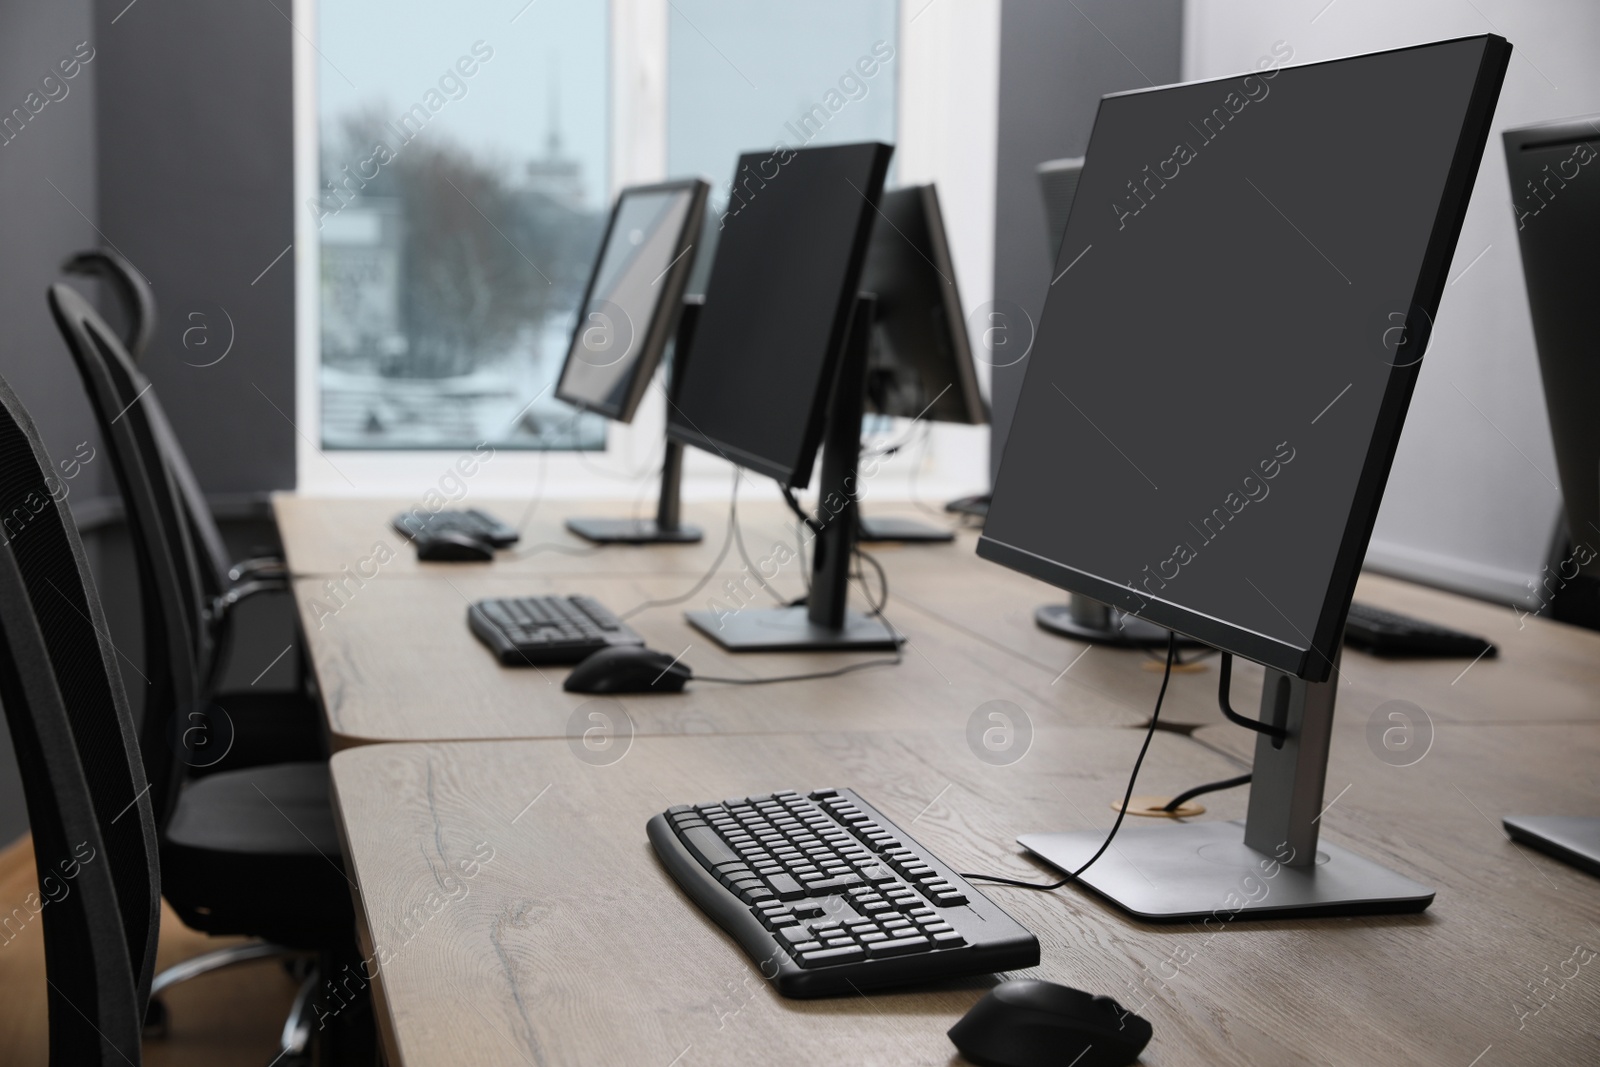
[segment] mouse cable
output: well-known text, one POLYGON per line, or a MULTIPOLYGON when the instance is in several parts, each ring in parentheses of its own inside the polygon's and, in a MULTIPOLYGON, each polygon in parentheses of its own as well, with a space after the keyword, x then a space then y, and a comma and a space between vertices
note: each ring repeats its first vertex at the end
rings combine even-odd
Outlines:
POLYGON ((737 501, 739 482, 743 472, 735 466, 730 501, 730 511, 724 539, 716 557, 703 575, 686 593, 673 597, 645 601, 618 616, 619 620, 625 621, 650 608, 669 606, 687 601, 699 593, 714 577, 733 544, 737 515, 737 501))
POLYGON ((1160 809, 1165 812, 1175 812, 1185 802, 1198 796, 1213 792, 1234 788, 1249 784, 1252 780, 1252 774, 1247 773, 1240 776, 1194 787, 1179 794, 1160 809))
POLYGON ((903 661, 903 656, 898 650, 892 658, 884 658, 852 664, 826 671, 791 675, 750 678, 734 678, 712 677, 693 674, 689 680, 696 682, 705 682, 732 685, 760 685, 777 683, 831 678, 871 668, 897 666, 903 661))
POLYGON ((1124 798, 1112 827, 1099 848, 1086 862, 1063 878, 1053 883, 1034 883, 1000 876, 960 872, 963 878, 1022 888, 1047 891, 1058 889, 1071 883, 1098 860, 1110 846, 1121 825, 1129 807, 1137 776, 1155 732, 1159 715, 1171 675, 1171 670, 1176 653, 1176 635, 1169 632, 1166 667, 1145 738, 1128 780, 1124 798))

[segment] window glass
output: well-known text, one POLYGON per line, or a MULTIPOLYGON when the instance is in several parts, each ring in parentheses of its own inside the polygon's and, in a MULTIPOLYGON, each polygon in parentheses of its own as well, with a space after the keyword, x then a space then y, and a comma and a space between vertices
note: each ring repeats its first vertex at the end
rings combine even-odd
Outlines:
POLYGON ((321 432, 323 448, 336 449, 458 448, 484 441, 508 448, 597 449, 605 447, 605 420, 577 413, 553 397, 552 384, 560 369, 607 212, 609 83, 607 0, 446 4, 409 0, 323 0, 317 6, 316 42, 320 154, 318 195, 302 207, 317 219, 321 261, 321 432))
POLYGON ((751 3, 746 0, 672 0, 669 13, 668 111, 668 173, 674 176, 705 175, 713 184, 704 236, 690 290, 703 292, 737 157, 746 151, 873 140, 894 144, 896 135, 898 4, 893 0, 812 0, 793 4, 751 3))

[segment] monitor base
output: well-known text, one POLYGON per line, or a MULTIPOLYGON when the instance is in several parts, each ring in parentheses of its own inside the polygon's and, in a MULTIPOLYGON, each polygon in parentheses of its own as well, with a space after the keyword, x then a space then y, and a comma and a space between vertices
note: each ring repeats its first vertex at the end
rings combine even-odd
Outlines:
POLYGON ((736 652, 894 651, 905 639, 880 619, 851 610, 847 612, 844 625, 837 629, 817 625, 809 619, 807 606, 748 609, 733 612, 699 611, 685 613, 691 624, 726 650, 736 652))
MULTIPOLYGON (((1319 842, 1314 867, 1289 867, 1245 845, 1243 821, 1123 827, 1103 856, 1080 877, 1079 882, 1132 916, 1154 922, 1212 919, 1222 924, 1237 918, 1285 918, 1422 912, 1434 899, 1434 891, 1340 846, 1319 842)), ((1022 846, 1065 874, 1083 863, 1102 845, 1105 831, 1030 834, 1017 838, 1022 846)))
MULTIPOLYGON (((1125 648, 1166 649, 1168 630, 1138 618, 1089 601, 1094 611, 1086 614, 1075 602, 1064 604, 1050 604, 1039 607, 1035 613, 1036 624, 1043 630, 1070 639, 1125 648)), ((1177 646, 1180 650, 1204 647, 1201 643, 1179 634, 1177 646)))
POLYGON ((896 518, 873 518, 862 514, 858 521, 857 541, 862 542, 890 542, 945 543, 953 541, 955 536, 952 530, 912 519, 896 518))
POLYGON ((1596 876, 1600 876, 1600 817, 1552 816, 1511 816, 1503 819, 1503 825, 1512 840, 1523 843, 1596 876))
POLYGON ((699 527, 685 524, 664 530, 655 519, 570 518, 566 522, 567 529, 592 543, 607 544, 699 543, 704 535, 699 527))
POLYGON ((952 500, 945 505, 945 510, 950 513, 964 515, 980 519, 986 519, 988 512, 992 494, 984 493, 952 500))

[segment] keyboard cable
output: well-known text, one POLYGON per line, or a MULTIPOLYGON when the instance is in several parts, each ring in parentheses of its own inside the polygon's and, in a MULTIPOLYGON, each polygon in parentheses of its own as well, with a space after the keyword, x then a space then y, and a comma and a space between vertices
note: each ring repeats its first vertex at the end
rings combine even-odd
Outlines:
POLYGON ((1124 798, 1112 827, 1099 848, 1087 861, 1060 880, 1052 883, 1035 883, 994 875, 961 872, 961 877, 973 881, 981 881, 1034 890, 1052 891, 1070 884, 1099 859, 1110 846, 1126 815, 1139 771, 1155 732, 1159 715, 1171 675, 1171 670, 1177 651, 1176 635, 1169 632, 1165 671, 1144 740, 1127 783, 1124 798))

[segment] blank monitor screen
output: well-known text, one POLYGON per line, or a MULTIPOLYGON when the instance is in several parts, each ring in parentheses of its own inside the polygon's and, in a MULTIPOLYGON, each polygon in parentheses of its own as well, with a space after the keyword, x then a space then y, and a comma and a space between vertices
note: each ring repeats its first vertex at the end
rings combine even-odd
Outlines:
POLYGON ((807 484, 822 430, 825 409, 892 149, 877 142, 796 150, 779 149, 747 154, 739 161, 711 275, 675 403, 668 408, 668 432, 672 437, 799 488, 807 484))
POLYGON ((622 422, 630 421, 666 346, 690 268, 689 243, 696 238, 708 187, 704 182, 694 180, 624 189, 613 211, 557 386, 558 399, 622 422))
POLYGON ((1313 681, 1327 678, 1481 155, 1510 49, 1501 38, 1482 36, 1251 75, 1108 96, 1102 101, 998 477, 979 554, 1222 648, 1313 681))
POLYGON ((883 193, 861 281, 861 289, 877 296, 877 316, 869 365, 868 408, 882 415, 979 425, 987 421, 987 412, 979 389, 951 255, 935 186, 922 184, 883 193))

